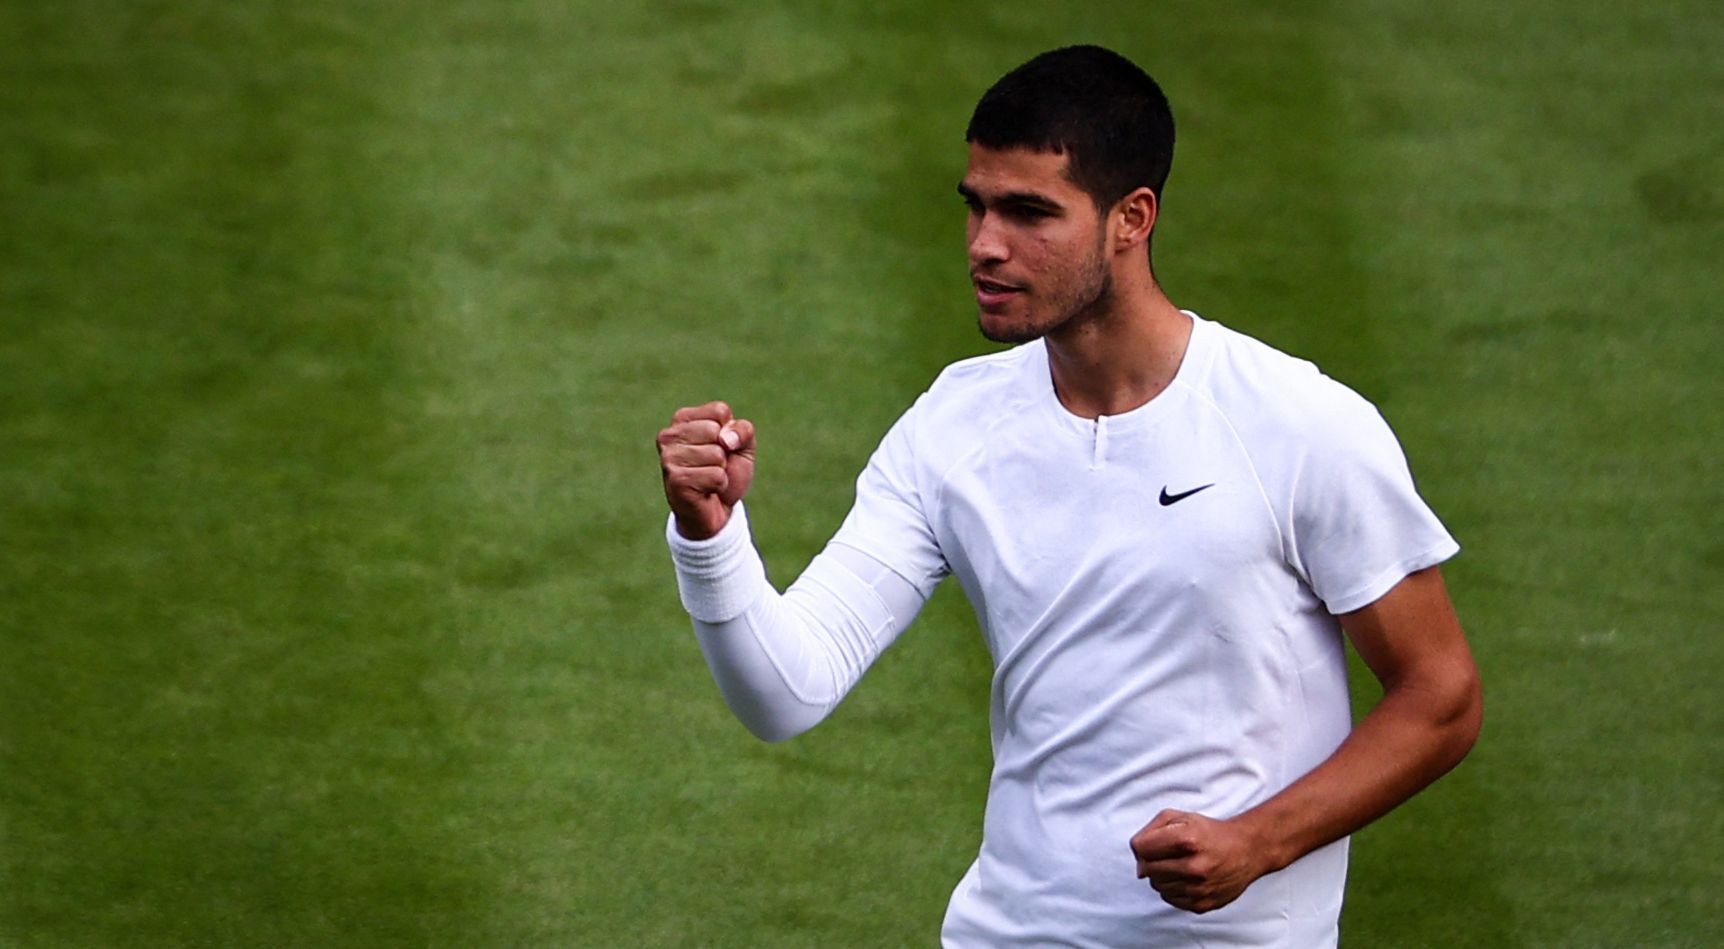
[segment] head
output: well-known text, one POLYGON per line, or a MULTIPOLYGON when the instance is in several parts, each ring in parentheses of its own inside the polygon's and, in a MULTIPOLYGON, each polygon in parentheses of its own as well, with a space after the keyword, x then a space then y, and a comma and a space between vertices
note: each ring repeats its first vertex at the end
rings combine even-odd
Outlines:
POLYGON ((1042 54, 1005 75, 980 99, 966 131, 971 161, 959 189, 971 209, 967 234, 983 332, 995 340, 1017 342, 1031 340, 1107 308, 1119 267, 1136 265, 1148 277, 1148 246, 1173 152, 1173 119, 1165 98, 1155 81, 1124 57, 1099 47, 1079 45, 1042 54))

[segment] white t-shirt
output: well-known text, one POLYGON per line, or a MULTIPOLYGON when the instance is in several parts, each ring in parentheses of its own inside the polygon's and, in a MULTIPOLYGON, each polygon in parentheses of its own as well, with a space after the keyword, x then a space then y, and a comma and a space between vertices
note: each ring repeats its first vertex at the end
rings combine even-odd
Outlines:
POLYGON ((1345 878, 1346 841, 1336 842, 1253 884, 1237 902, 1202 917, 1171 908, 1137 877, 1129 839, 1164 807, 1229 818, 1273 795, 1331 754, 1351 727, 1342 639, 1335 616, 1375 601, 1410 572, 1442 562, 1459 548, 1417 493, 1397 441, 1371 404, 1306 363, 1195 315, 1190 344, 1173 383, 1148 403, 1123 415, 1087 420, 1069 414, 1054 394, 1043 343, 952 364, 890 430, 858 481, 857 502, 832 543, 863 552, 927 594, 947 573, 957 576, 974 608, 994 661, 990 714, 994 763, 979 854, 951 897, 942 935, 947 946, 1084 945, 1333 945, 1345 878))

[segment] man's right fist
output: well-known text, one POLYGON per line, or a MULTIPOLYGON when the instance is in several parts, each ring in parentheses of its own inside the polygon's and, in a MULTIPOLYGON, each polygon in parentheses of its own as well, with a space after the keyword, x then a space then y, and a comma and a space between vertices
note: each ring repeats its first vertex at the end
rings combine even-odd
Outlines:
POLYGON ((755 471, 755 431, 751 421, 735 418, 726 402, 717 401, 694 407, 684 407, 674 412, 671 425, 657 433, 657 443, 666 498, 676 519, 678 533, 689 539, 706 539, 718 533, 728 521, 733 507, 747 492, 755 471))

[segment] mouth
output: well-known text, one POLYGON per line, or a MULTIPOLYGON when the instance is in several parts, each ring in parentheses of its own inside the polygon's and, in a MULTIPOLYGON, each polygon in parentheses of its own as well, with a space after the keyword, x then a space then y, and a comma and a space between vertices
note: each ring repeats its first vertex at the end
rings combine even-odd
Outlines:
POLYGON ((1023 287, 1005 283, 983 277, 977 274, 971 274, 972 282, 974 286, 978 305, 985 310, 1001 307, 1015 295, 1023 292, 1023 287))

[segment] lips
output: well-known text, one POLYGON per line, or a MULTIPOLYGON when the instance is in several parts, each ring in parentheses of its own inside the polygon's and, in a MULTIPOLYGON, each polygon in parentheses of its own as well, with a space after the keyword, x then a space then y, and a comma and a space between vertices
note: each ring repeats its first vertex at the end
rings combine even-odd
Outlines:
POLYGON ((975 288, 978 304, 985 309, 1001 306, 1016 294, 1023 292, 1023 287, 998 281, 972 273, 972 282, 975 288))

